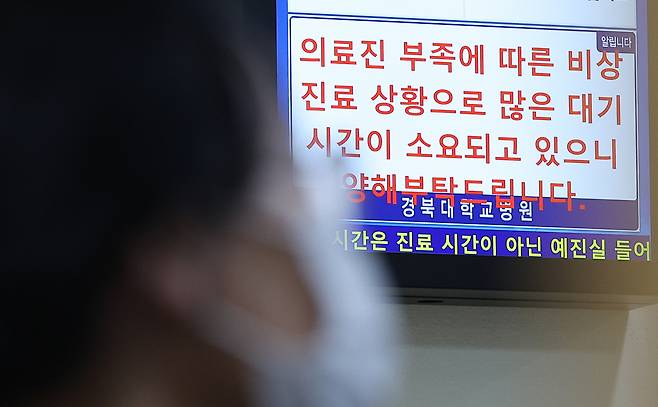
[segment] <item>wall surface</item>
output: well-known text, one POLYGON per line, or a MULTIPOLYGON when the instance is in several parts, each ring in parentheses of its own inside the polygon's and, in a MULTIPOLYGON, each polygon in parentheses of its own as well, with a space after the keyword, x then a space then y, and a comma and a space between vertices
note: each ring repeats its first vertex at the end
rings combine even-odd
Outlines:
POLYGON ((461 307, 426 305, 404 305, 402 310, 406 323, 406 342, 403 348, 404 366, 403 396, 399 406, 500 407, 658 407, 658 306, 631 311, 603 310, 461 307))
MULTIPOLYGON (((402 305, 407 325, 405 330, 407 337, 403 352, 405 359, 403 394, 400 406, 415 407, 658 407, 658 305, 629 312, 592 310, 430 306, 426 305, 402 305)), ((649 0, 650 42, 650 71, 652 136, 658 126, 658 43, 658 1, 649 0)), ((658 191, 658 178, 654 173, 653 188, 658 191)), ((652 137, 652 152, 656 152, 656 140, 652 137)))

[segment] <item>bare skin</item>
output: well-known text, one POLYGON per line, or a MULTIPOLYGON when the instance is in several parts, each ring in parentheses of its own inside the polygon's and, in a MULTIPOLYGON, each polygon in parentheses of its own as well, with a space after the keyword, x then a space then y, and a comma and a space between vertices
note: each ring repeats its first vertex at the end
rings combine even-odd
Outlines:
POLYGON ((43 395, 33 406, 64 407, 78 406, 119 407, 246 406, 250 400, 246 379, 250 373, 240 361, 203 341, 190 323, 199 313, 211 309, 219 297, 236 305, 294 337, 304 337, 313 330, 315 322, 314 304, 306 287, 298 273, 294 257, 286 250, 240 233, 222 233, 233 238, 226 240, 178 227, 166 235, 178 237, 165 240, 152 236, 138 244, 127 258, 130 272, 108 295, 104 314, 100 316, 100 339, 94 348, 93 357, 81 373, 55 393, 43 395))

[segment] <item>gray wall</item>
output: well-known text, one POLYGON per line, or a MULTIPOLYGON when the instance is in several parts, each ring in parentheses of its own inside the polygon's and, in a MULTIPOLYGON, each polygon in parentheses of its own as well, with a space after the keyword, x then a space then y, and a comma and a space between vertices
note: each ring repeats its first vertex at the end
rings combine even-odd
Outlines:
MULTIPOLYGON (((482 308, 414 305, 401 307, 407 323, 406 334, 403 395, 399 405, 404 407, 429 406, 466 407, 658 407, 658 306, 631 311, 613 311, 553 309, 482 308)), ((651 74, 658 73, 658 1, 649 0, 651 74)), ((651 77, 652 111, 652 128, 655 134, 658 115, 658 79, 651 77)))
POLYGON ((404 368, 401 406, 499 407, 658 407, 658 306, 631 311, 564 309, 465 307, 422 305, 401 305, 406 325, 406 342, 403 348, 404 368))

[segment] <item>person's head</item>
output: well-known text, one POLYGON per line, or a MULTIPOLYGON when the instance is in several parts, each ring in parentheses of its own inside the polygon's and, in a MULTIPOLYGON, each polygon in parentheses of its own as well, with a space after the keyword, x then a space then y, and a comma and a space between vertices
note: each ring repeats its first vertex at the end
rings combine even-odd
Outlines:
MULTIPOLYGON (((165 405, 158 397, 180 398, 180 403, 244 403, 248 397, 250 381, 262 364, 258 353, 271 344, 261 342, 246 320, 274 328, 284 342, 302 343, 322 330, 325 307, 300 269, 307 267, 295 253, 286 216, 277 216, 268 203, 303 216, 283 170, 273 176, 270 163, 285 160, 285 138, 268 115, 271 86, 257 86, 258 79, 248 54, 249 46, 236 39, 225 7, 214 2, 165 0, 156 2, 102 2, 103 14, 95 14, 76 3, 19 2, 4 9, 0 87, 0 146, 3 247, 0 266, 0 354, 5 378, 0 387, 0 404, 37 401, 87 404, 104 391, 106 403, 143 402, 147 405, 165 405), (268 136, 281 141, 282 150, 269 150, 268 136), (246 338, 255 344, 240 350, 246 338), (162 386, 170 385, 166 396, 160 396, 162 386)), ((356 318, 379 318, 355 309, 356 318)))

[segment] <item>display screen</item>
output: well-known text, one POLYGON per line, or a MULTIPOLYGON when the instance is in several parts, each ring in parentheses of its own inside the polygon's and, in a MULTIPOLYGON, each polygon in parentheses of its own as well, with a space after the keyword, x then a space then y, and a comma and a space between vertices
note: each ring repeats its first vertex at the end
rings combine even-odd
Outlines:
POLYGON ((460 0, 403 2, 390 0, 343 0, 330 2, 315 0, 278 0, 277 11, 278 88, 280 108, 289 125, 292 160, 303 170, 326 160, 337 161, 341 172, 332 180, 300 176, 300 185, 338 185, 356 215, 338 225, 333 244, 347 251, 552 258, 610 261, 651 261, 651 224, 646 0, 553 0, 460 0))

